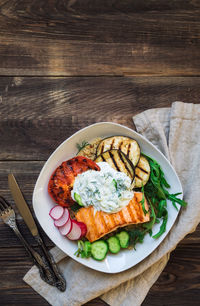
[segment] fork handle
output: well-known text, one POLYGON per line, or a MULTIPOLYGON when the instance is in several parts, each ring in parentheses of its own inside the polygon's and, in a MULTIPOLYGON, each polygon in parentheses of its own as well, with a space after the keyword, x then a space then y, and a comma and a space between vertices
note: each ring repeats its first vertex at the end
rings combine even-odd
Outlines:
POLYGON ((35 236, 34 237, 38 244, 41 248, 51 267, 53 271, 54 272, 57 279, 56 283, 56 287, 61 291, 65 291, 66 287, 66 282, 64 278, 60 272, 59 271, 56 263, 55 262, 53 257, 50 253, 45 246, 45 245, 40 235, 39 234, 35 236))
POLYGON ((46 282, 51 285, 54 285, 55 287, 55 283, 56 283, 54 275, 45 258, 42 256, 31 247, 24 238, 20 232, 17 226, 11 228, 13 229, 13 230, 20 240, 24 246, 28 253, 31 258, 36 266, 38 267, 41 278, 46 282))

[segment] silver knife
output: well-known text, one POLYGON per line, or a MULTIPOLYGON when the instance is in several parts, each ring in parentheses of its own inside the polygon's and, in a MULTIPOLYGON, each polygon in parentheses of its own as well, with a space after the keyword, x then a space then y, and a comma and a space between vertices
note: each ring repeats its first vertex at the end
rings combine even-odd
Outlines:
POLYGON ((28 206, 21 191, 15 178, 13 174, 9 174, 8 177, 8 182, 13 198, 18 209, 20 214, 25 222, 31 233, 41 248, 46 258, 49 263, 50 267, 54 273, 54 275, 56 278, 56 286, 59 290, 64 291, 65 291, 66 287, 66 282, 62 275, 61 275, 55 262, 52 256, 48 251, 45 246, 43 241, 39 233, 35 222, 28 206))

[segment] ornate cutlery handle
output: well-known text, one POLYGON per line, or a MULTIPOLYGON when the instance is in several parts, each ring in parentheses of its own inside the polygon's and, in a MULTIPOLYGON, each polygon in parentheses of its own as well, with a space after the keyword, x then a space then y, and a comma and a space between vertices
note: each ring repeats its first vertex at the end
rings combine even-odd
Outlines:
POLYGON ((61 291, 65 291, 66 287, 66 282, 62 275, 59 271, 56 263, 55 262, 53 257, 48 250, 47 250, 43 241, 39 234, 35 237, 35 238, 38 244, 41 248, 45 256, 49 262, 51 268, 54 272, 57 278, 56 285, 57 288, 61 291))
POLYGON ((22 243, 36 266, 38 267, 41 278, 46 282, 51 285, 54 285, 55 287, 56 282, 55 278, 48 263, 44 257, 42 256, 31 247, 24 238, 20 232, 18 228, 14 218, 10 218, 9 222, 6 223, 10 226, 22 243))

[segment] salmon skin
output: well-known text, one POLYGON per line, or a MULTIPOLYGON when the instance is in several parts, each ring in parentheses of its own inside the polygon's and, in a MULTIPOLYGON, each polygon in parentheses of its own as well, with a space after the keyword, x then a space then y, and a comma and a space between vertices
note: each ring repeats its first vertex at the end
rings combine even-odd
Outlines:
POLYGON ((122 208, 119 212, 111 214, 101 211, 94 212, 93 206, 81 208, 75 215, 77 221, 84 222, 87 227, 87 231, 86 238, 91 242, 95 241, 120 227, 123 227, 128 225, 135 224, 144 223, 150 221, 150 215, 148 203, 145 198, 145 208, 147 212, 145 216, 141 203, 143 194, 140 192, 135 192, 133 198, 128 205, 122 208))

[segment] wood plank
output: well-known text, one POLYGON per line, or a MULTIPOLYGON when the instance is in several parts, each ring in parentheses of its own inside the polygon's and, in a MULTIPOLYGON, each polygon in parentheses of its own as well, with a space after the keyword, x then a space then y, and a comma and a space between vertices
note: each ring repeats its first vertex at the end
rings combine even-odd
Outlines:
MULTIPOLYGON (((170 261, 156 283, 151 289, 142 305, 142 306, 169 305, 173 305, 175 306, 180 305, 185 306, 192 305, 196 306, 199 305, 199 291, 200 287, 199 282, 200 264, 199 266, 200 254, 200 245, 195 245, 181 246, 179 245, 171 255, 170 261), (164 304, 160 302, 164 300, 164 304)), ((27 305, 28 303, 31 305, 48 305, 48 303, 44 300, 24 283, 22 279, 23 276, 31 266, 30 260, 26 257, 22 248, 10 248, 0 249, 1 279, 0 293, 1 297, 1 305, 5 306, 16 305, 27 305)), ((87 304, 89 306, 101 305, 101 303, 98 304, 96 300, 87 304)))
POLYGON ((199 20, 200 6, 199 1, 168 1, 164 4, 162 0, 156 1, 123 1, 117 0, 109 2, 104 0, 70 1, 65 2, 57 0, 46 2, 26 0, 27 1, 0 0, 0 25, 1 31, 0 38, 1 42, 0 49, 0 75, 50 75, 54 76, 91 75, 158 75, 162 76, 171 75, 199 75, 200 57, 199 50, 200 18, 199 20))
MULTIPOLYGON (((13 247, 17 247, 21 245, 20 242, 11 229, 10 229, 4 224, 0 220, 0 244, 1 248, 13 247)), ((200 243, 200 225, 199 225, 194 233, 190 234, 189 234, 178 244, 186 247, 189 245, 199 245, 200 243)), ((36 246, 37 245, 23 221, 19 215, 17 213, 17 222, 20 230, 24 237, 32 246, 36 246)), ((53 242, 51 241, 43 231, 40 226, 38 226, 40 230, 41 235, 47 247, 50 248, 54 246, 53 242)), ((11 202, 13 203, 12 199, 11 202)))
POLYGON ((180 100, 192 103, 199 103, 200 89, 198 77, 180 77, 162 78, 156 77, 152 78, 144 77, 87 77, 81 78, 77 77, 65 78, 54 77, 50 78, 32 77, 25 78, 17 77, 0 78, 0 128, 1 134, 0 143, 0 147, 5 149, 0 150, 0 160, 46 160, 59 144, 75 132, 84 127, 93 123, 103 121, 111 121, 123 124, 133 129, 132 116, 149 108, 170 106, 173 101, 180 100), (18 140, 13 142, 13 138, 18 140))
POLYGON ((147 306, 170 305, 175 306, 179 305, 184 306, 192 305, 197 306, 199 305, 199 293, 200 285, 199 281, 200 267, 199 263, 200 257, 199 253, 200 249, 199 245, 194 248, 189 245, 187 247, 182 246, 178 246, 175 251, 171 254, 171 258, 168 264, 156 283, 154 284, 142 305, 143 306, 147 306), (193 258, 191 260, 191 254, 194 254, 193 258))

